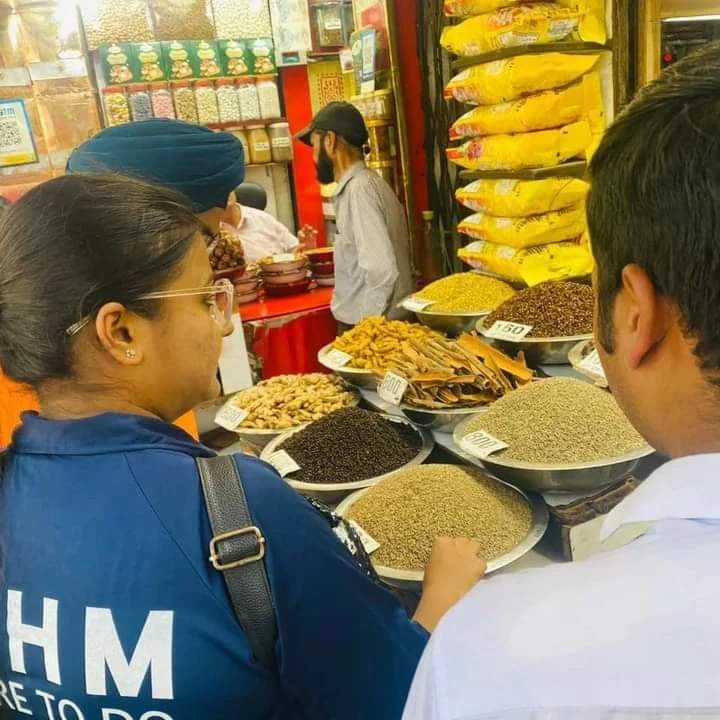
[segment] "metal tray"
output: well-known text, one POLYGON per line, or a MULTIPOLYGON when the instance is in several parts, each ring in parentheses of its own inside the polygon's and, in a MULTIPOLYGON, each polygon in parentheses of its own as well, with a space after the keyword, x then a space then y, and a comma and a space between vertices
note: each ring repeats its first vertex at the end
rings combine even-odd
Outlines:
MULTIPOLYGON (((584 463, 568 464, 533 464, 504 458, 500 455, 481 460, 477 459, 473 461, 484 467, 488 472, 506 482, 530 491, 545 492, 589 492, 601 489, 629 475, 635 468, 640 460, 651 455, 655 452, 649 445, 619 456, 584 463)), ((472 418, 468 419, 457 426, 453 435, 454 444, 462 451, 460 441, 467 433, 467 426, 472 418)))
MULTIPOLYGON (((264 429, 238 428, 234 431, 239 437, 257 448, 261 449, 280 436, 289 432, 295 432, 306 427, 308 423, 289 429, 278 430, 276 429, 264 429)), ((360 404, 362 397, 356 388, 348 387, 347 392, 353 393, 354 399, 347 407, 356 407, 360 404)))
MULTIPOLYGON (((310 496, 330 506, 339 502, 350 494, 360 489, 368 488, 377 483, 384 478, 397 472, 424 463, 431 454, 434 447, 434 439, 430 433, 416 426, 405 418, 384 414, 379 415, 383 418, 394 423, 403 424, 413 428, 421 440, 421 445, 415 458, 409 462, 387 474, 359 481, 338 484, 304 483, 287 476, 286 481, 301 494, 310 496)), ((282 448, 287 439, 304 428, 297 428, 273 439, 265 448, 260 458, 268 462, 271 455, 282 448)))
POLYGON ((414 313, 420 322, 429 328, 444 334, 452 336, 457 335, 474 330, 480 320, 490 314, 491 310, 485 310, 472 313, 463 313, 435 312, 429 309, 419 311, 408 308, 405 303, 410 298, 406 298, 398 304, 404 309, 414 313))
POLYGON ((484 319, 477 324, 477 331, 505 353, 513 357, 522 351, 529 366, 534 367, 541 365, 569 365, 569 353, 580 341, 592 340, 592 333, 574 336, 547 338, 525 338, 519 342, 498 340, 488 337, 486 333, 489 328, 485 327, 484 319))
MULTIPOLYGON (((488 562, 487 573, 492 573, 516 561, 533 549, 542 538, 548 526, 549 514, 543 499, 535 495, 530 495, 504 481, 493 478, 488 478, 511 488, 522 496, 530 506, 532 511, 531 526, 525 538, 513 549, 495 558, 488 562)), ((413 571, 387 567, 373 563, 375 569, 379 576, 389 585, 404 590, 417 590, 421 588, 424 577, 424 571, 413 571)), ((337 514, 344 517, 351 508, 370 488, 355 493, 346 499, 336 509, 337 514)))
POLYGON ((376 376, 371 370, 361 369, 344 366, 340 367, 327 360, 327 355, 332 349, 332 343, 323 347, 318 353, 317 359, 322 366, 338 375, 350 384, 356 387, 367 388, 376 390, 378 382, 376 376))
POLYGON ((421 428, 441 432, 452 433, 457 425, 470 416, 474 416, 487 410, 487 406, 480 406, 461 408, 434 409, 420 408, 404 403, 399 406, 403 414, 414 424, 421 428))

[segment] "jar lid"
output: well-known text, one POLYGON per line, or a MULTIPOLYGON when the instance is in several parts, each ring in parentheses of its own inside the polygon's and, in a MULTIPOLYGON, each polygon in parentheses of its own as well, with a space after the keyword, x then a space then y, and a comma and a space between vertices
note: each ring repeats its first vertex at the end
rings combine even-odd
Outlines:
POLYGON ((256 76, 256 80, 259 82, 261 81, 265 82, 270 81, 275 82, 275 77, 277 76, 270 74, 266 74, 264 75, 260 75, 256 76))
POLYGON ((244 76, 246 77, 240 77, 236 79, 237 84, 244 85, 255 84, 255 79, 256 78, 244 76))
POLYGON ((129 92, 137 92, 146 91, 150 88, 147 84, 141 83, 135 83, 128 85, 129 92))
POLYGON ((192 85, 191 81, 187 80, 181 80, 183 81, 178 81, 174 82, 171 84, 173 88, 173 89, 182 88, 190 88, 192 85))
POLYGON ((216 81, 218 86, 231 86, 235 84, 235 79, 233 78, 221 78, 216 81))
POLYGON ((246 127, 247 130, 255 130, 262 129, 264 130, 266 126, 263 124, 248 124, 246 127))
POLYGON ((124 92, 124 88, 119 86, 108 86, 102 89, 103 94, 115 94, 122 93, 124 92))
POLYGON ((268 126, 269 129, 288 129, 289 131, 289 123, 287 122, 276 122, 278 123, 273 123, 269 125, 268 126))
POLYGON ((200 80, 196 80, 196 87, 212 87, 214 83, 214 81, 210 79, 204 79, 200 80))

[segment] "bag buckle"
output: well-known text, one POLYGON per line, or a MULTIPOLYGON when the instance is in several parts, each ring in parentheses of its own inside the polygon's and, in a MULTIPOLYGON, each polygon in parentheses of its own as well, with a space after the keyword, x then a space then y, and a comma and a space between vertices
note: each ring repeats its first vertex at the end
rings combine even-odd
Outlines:
POLYGON ((210 555, 209 559, 215 569, 221 572, 244 566, 253 562, 260 561, 265 557, 265 539, 257 526, 248 527, 227 532, 213 537, 210 542, 210 555), (220 551, 219 544, 225 541, 236 538, 241 537, 247 535, 254 535, 258 545, 258 550, 254 555, 231 562, 223 563, 220 557, 220 551))

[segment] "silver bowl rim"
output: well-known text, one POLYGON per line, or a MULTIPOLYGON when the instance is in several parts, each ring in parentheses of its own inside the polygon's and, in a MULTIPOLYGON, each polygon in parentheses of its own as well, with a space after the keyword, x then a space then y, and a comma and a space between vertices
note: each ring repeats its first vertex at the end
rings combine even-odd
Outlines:
MULTIPOLYGON (((296 432, 306 427, 311 423, 305 423, 289 429, 258 429, 237 427, 234 432, 240 436, 255 437, 263 437, 280 435, 291 431, 296 432)), ((357 407, 362 400, 362 396, 358 389, 350 385, 345 391, 354 396, 353 402, 345 406, 346 408, 357 407)))
POLYGON ((424 413, 430 415, 457 415, 478 414, 484 412, 493 403, 468 407, 458 408, 436 409, 422 408, 416 407, 404 402, 399 405, 400 410, 404 412, 407 411, 420 413, 424 413))
POLYGON ((416 295, 415 293, 401 300, 398 306, 419 316, 425 315, 433 317, 466 318, 476 318, 481 319, 491 314, 493 310, 489 309, 471 312, 438 311, 434 311, 426 309, 420 310, 416 310, 406 307, 405 303, 416 295))
POLYGON ((333 348, 333 343, 329 343, 321 348, 318 352, 317 359, 320 364, 327 369, 332 371, 337 374, 346 373, 349 375, 353 375, 365 377, 375 377, 374 371, 365 369, 346 366, 339 367, 331 364, 326 360, 326 356, 333 348))
MULTIPOLYGON (((503 459, 503 456, 491 456, 485 459, 477 459, 486 466, 495 466, 507 468, 540 472, 580 471, 608 467, 635 460, 639 460, 653 454, 656 450, 646 443, 644 446, 619 456, 581 463, 557 464, 530 463, 521 461, 503 459)), ((473 418, 468 418, 457 426, 453 434, 453 440, 456 446, 462 450, 460 443, 461 439, 467 434, 466 429, 473 418)))
MULTIPOLYGON (((593 339, 593 333, 573 336, 562 336, 541 338, 533 337, 526 337, 520 340, 502 340, 499 342, 508 342, 516 345, 531 344, 559 344, 576 343, 593 339)), ((489 340, 495 340, 486 334, 489 329, 484 327, 484 319, 480 319, 476 328, 479 333, 489 340)))
MULTIPOLYGON (((307 483, 295 480, 286 476, 285 481, 295 489, 299 491, 309 491, 321 493, 346 492, 369 488, 392 474, 424 463, 433 451, 435 444, 432 434, 426 430, 419 427, 404 417, 382 413, 377 413, 380 417, 390 421, 407 425, 414 429, 421 439, 422 444, 415 458, 404 465, 386 474, 355 482, 335 484, 323 483, 307 483)), ((288 438, 302 430, 309 425, 301 427, 285 432, 267 445, 261 453, 260 459, 269 462, 269 458, 288 438)))
MULTIPOLYGON (((549 512, 547 506, 540 496, 534 493, 529 494, 514 485, 498 478, 483 473, 489 479, 510 488, 524 498, 530 507, 532 515, 530 528, 524 539, 513 548, 489 561, 487 565, 487 574, 492 573, 518 560, 534 548, 540 541, 546 532, 549 522, 549 512)), ((424 578, 424 571, 406 570, 379 565, 373 562, 374 569, 382 578, 398 581, 421 583, 424 578)), ((344 517, 345 513, 366 493, 373 488, 369 487, 352 494, 339 503, 335 511, 340 517, 344 517)), ((479 473, 483 471, 474 467, 479 473)), ((464 468, 470 471, 474 468, 464 468)))

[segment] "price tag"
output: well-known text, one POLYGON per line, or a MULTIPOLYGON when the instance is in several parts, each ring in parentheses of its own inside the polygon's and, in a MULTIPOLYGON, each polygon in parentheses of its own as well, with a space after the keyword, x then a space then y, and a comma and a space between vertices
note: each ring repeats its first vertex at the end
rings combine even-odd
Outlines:
POLYGON ((387 402, 394 405, 399 405, 403 397, 409 386, 408 380, 392 372, 388 372, 385 376, 382 382, 378 388, 378 393, 381 398, 387 402))
POLYGON ((340 368, 345 366, 352 360, 352 356, 344 352, 337 349, 332 349, 325 355, 325 359, 328 364, 333 367, 340 368))
POLYGON ((419 312, 425 309, 429 306, 436 303, 432 300, 428 300, 417 297, 408 297, 402 304, 404 308, 412 312, 419 312))
POLYGON ((276 255, 271 258, 272 263, 291 262, 296 260, 297 256, 292 253, 282 254, 276 255))
POLYGON ((594 350, 579 363, 578 368, 599 376, 605 378, 605 373, 597 350, 594 350))
POLYGON ((485 331, 486 336, 494 339, 518 342, 525 338, 532 331, 532 326, 514 323, 506 321, 496 321, 489 330, 485 331))
POLYGON ((230 400, 219 410, 215 417, 215 423, 221 427, 231 432, 236 430, 244 421, 248 417, 249 412, 233 404, 233 400, 230 400))
POLYGON ((291 474, 300 470, 300 467, 285 450, 281 450, 272 454, 268 459, 268 460, 283 478, 291 474))
POLYGON ((354 520, 350 520, 349 523, 357 533, 367 554, 369 555, 376 551, 380 547, 380 543, 371 536, 354 520))
POLYGON ((475 457, 481 459, 485 459, 494 453, 510 447, 505 443, 483 431, 477 431, 464 436, 460 443, 462 449, 475 457))

